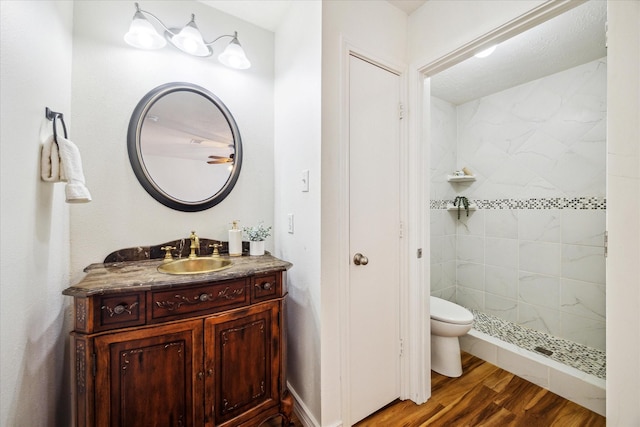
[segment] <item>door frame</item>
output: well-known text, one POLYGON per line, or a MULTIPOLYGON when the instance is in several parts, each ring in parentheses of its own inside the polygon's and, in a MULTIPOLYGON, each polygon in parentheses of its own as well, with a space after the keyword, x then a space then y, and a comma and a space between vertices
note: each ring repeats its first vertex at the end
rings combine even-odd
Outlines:
POLYGON ((422 278, 423 282, 410 284, 408 299, 414 298, 413 309, 407 330, 411 332, 414 345, 410 346, 411 351, 412 375, 411 400, 418 404, 426 402, 431 395, 430 358, 430 326, 420 319, 430 319, 430 309, 427 298, 430 294, 431 287, 430 278, 430 214, 429 210, 430 192, 429 166, 431 141, 429 131, 425 135, 424 129, 430 129, 429 116, 423 117, 430 112, 424 109, 424 92, 429 83, 426 79, 473 56, 477 52, 521 33, 584 3, 579 0, 561 0, 545 2, 520 16, 492 30, 432 61, 420 60, 411 63, 408 74, 408 104, 409 108, 408 145, 415 155, 417 172, 409 178, 409 187, 416 191, 412 193, 419 202, 411 204, 416 210, 410 226, 423 230, 422 240, 423 256, 424 262, 415 265, 418 270, 413 277, 422 278), (423 363, 423 366, 414 366, 415 363, 423 363))
MULTIPOLYGON (((379 57, 350 43, 346 38, 341 37, 341 74, 340 97, 342 110, 340 128, 341 141, 339 154, 340 184, 339 208, 340 212, 339 230, 341 243, 337 249, 339 254, 339 298, 340 352, 341 398, 341 415, 343 427, 351 425, 349 356, 350 352, 350 318, 349 314, 350 292, 350 284, 349 211, 349 171, 350 160, 349 155, 350 144, 349 135, 349 57, 354 56, 399 76, 400 80, 400 101, 406 111, 406 86, 407 65, 393 60, 379 57)), ((410 236, 408 224, 408 194, 407 187, 409 178, 407 140, 407 113, 399 123, 400 163, 400 220, 403 225, 403 236, 400 240, 399 269, 399 323, 400 327, 399 336, 405 350, 409 342, 407 330, 408 329, 407 304, 409 299, 408 284, 408 253, 410 236)), ((400 398, 406 398, 406 385, 409 377, 407 357, 400 357, 399 369, 400 391, 400 398)))

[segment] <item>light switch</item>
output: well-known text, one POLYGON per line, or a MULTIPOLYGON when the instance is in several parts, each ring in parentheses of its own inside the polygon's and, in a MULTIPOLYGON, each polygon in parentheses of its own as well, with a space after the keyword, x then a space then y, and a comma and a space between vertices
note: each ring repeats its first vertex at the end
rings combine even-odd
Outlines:
POLYGON ((309 170, 304 170, 302 171, 301 180, 301 191, 304 192, 309 192, 309 170))
POLYGON ((288 213, 288 233, 293 234, 294 232, 294 216, 291 212, 289 215, 288 213))

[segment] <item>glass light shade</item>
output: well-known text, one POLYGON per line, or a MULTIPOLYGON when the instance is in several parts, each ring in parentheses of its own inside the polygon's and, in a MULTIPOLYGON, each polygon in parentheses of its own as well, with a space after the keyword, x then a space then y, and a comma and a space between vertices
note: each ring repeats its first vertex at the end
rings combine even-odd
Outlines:
POLYGON ((204 42, 202 36, 195 23, 192 19, 178 34, 171 37, 171 40, 174 45, 181 50, 186 53, 197 56, 209 56, 212 52, 204 42))
POLYGON ((143 16, 141 12, 137 11, 130 26, 129 31, 125 34, 124 39, 126 43, 132 46, 143 49, 158 49, 163 48, 166 44, 166 40, 160 35, 149 21, 143 16))
POLYGON ((238 69, 246 69, 250 68, 251 64, 247 58, 245 53, 243 49, 235 37, 229 44, 226 48, 218 57, 219 61, 223 64, 231 68, 238 69))

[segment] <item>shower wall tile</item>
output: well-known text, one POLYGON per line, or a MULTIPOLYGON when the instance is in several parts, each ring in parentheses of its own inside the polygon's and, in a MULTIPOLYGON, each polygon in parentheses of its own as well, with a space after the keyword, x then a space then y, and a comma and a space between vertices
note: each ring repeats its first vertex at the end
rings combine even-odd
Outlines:
POLYGON ((527 240, 543 242, 560 243, 562 230, 561 227, 561 210, 553 209, 546 209, 544 210, 523 210, 519 212, 518 231, 518 237, 522 240, 527 240))
POLYGON ((593 246, 571 245, 562 245, 562 276, 566 278, 601 284, 605 284, 605 261, 603 248, 593 246))
POLYGON ((458 235, 456 240, 457 256, 458 261, 477 263, 484 263, 484 238, 482 237, 474 236, 458 235))
POLYGON ((604 321, 606 317, 605 302, 605 285, 598 284, 567 279, 561 279, 561 291, 560 308, 562 312, 566 313, 590 318, 595 320, 604 321))
POLYGON ((454 260, 448 261, 441 264, 442 270, 442 280, 444 285, 448 287, 456 285, 456 266, 457 262, 454 260))
POLYGON ((517 300, 505 298, 488 293, 485 293, 485 312, 515 323, 517 322, 518 304, 517 300))
POLYGON ((519 300, 525 303, 544 307, 558 310, 560 298, 560 281, 558 277, 524 272, 521 271, 519 277, 519 284, 518 288, 519 292, 519 300))
POLYGON ((484 264, 479 263, 461 262, 457 263, 456 275, 457 279, 457 285, 468 288, 471 288, 482 291, 484 290, 484 264))
POLYGON ((441 290, 444 286, 442 275, 442 263, 437 263, 430 266, 430 284, 432 292, 436 290, 441 290))
POLYGON ((554 335, 595 348, 602 350, 606 350, 606 326, 605 322, 563 312, 561 314, 562 330, 554 335))
POLYGON ((513 239, 518 238, 518 210, 504 209, 506 210, 487 210, 485 216, 485 235, 488 237, 495 237, 513 239))
POLYGON ((518 242, 516 239, 496 238, 487 237, 485 240, 485 263, 488 265, 510 268, 518 268, 518 242))
POLYGON ((517 299, 518 295, 518 270, 515 268, 508 268, 486 265, 485 268, 485 291, 488 293, 505 298, 513 299, 517 299))
POLYGON ((460 215, 460 220, 457 219, 457 211, 449 211, 450 216, 456 220, 456 235, 477 236, 485 236, 485 224, 484 220, 485 216, 485 212, 481 210, 477 211, 470 211, 468 217, 463 209, 460 215))
POLYGON ((456 235, 447 235, 442 238, 442 261, 445 262, 451 261, 455 261, 457 257, 456 248, 456 235))
POLYGON ((562 212, 562 242, 566 244, 585 245, 597 246, 604 247, 604 231, 606 227, 606 210, 571 210, 567 209, 562 212))
POLYGON ((560 311, 539 306, 532 305, 519 301, 518 304, 518 318, 517 323, 524 326, 543 332, 548 333, 552 335, 561 336, 561 318, 560 311))
POLYGON ((460 286, 456 286, 456 303, 466 307, 474 309, 483 310, 484 308, 484 292, 460 286))
POLYGON ((554 276, 559 276, 561 271, 561 245, 559 244, 542 242, 524 241, 521 240, 519 246, 519 269, 524 271, 554 276))

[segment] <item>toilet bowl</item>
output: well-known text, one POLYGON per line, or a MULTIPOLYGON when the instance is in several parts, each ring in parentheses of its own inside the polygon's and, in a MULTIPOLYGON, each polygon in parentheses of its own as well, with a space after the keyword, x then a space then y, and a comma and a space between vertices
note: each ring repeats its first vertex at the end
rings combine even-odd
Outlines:
POLYGON ((450 377, 458 377, 462 375, 462 370, 459 341, 458 337, 464 335, 472 328, 473 322, 473 314, 468 310, 463 307, 451 302, 437 297, 430 296, 431 354, 431 369, 438 373, 450 377))

